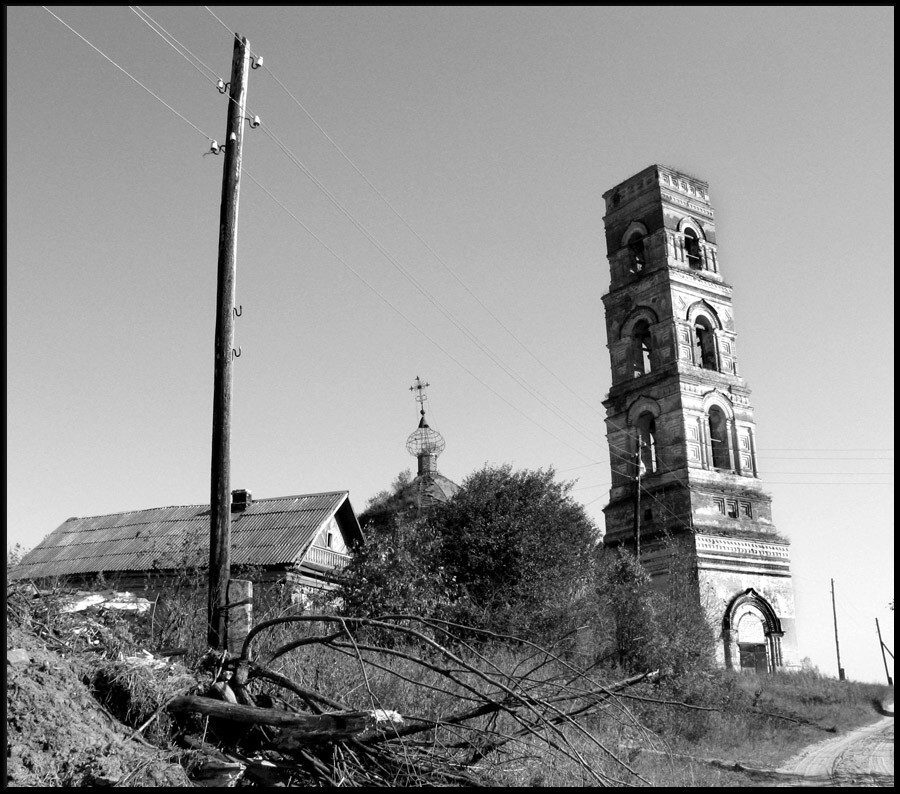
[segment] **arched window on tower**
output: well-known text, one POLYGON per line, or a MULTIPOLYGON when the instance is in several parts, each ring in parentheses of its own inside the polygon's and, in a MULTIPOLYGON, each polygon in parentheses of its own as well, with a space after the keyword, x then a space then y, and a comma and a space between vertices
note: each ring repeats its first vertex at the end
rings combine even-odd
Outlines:
POLYGON ((717 406, 712 406, 708 413, 709 434, 712 450, 712 457, 713 467, 717 469, 732 469, 730 447, 728 437, 728 429, 726 417, 722 409, 717 406))
POLYGON ((632 356, 634 377, 638 377, 642 375, 649 374, 651 370, 651 335, 648 321, 642 320, 635 324, 632 333, 632 356))
POLYGON ((646 256, 645 252, 644 239, 640 232, 634 231, 627 242, 630 258, 630 270, 634 273, 639 273, 643 271, 646 264, 646 256))
POLYGON ((639 453, 636 457, 639 462, 640 475, 644 476, 655 473, 658 467, 656 443, 657 445, 655 419, 650 412, 644 412, 638 418, 636 424, 638 449, 639 453))
POLYGON ((697 318, 694 325, 694 362, 705 369, 718 370, 715 347, 715 338, 712 326, 708 319, 702 316, 697 318))
POLYGON ((688 263, 691 268, 700 269, 702 266, 702 260, 699 239, 697 233, 692 229, 688 227, 684 233, 684 240, 685 252, 688 263))

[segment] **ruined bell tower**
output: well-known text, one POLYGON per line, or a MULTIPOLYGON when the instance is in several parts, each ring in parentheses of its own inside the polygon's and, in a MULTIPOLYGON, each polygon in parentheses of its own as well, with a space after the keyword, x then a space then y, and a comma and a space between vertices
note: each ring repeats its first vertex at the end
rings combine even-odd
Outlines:
POLYGON ((763 671, 799 665, 788 540, 777 532, 772 520, 771 500, 758 477, 755 425, 749 390, 739 371, 731 288, 723 279, 707 182, 661 165, 652 165, 604 193, 606 242, 611 273, 610 291, 603 297, 613 384, 604 403, 612 472, 610 500, 605 510, 605 545, 631 547, 657 584, 665 580, 669 547, 676 544, 696 563, 699 600, 717 632, 717 662, 727 668, 763 671))

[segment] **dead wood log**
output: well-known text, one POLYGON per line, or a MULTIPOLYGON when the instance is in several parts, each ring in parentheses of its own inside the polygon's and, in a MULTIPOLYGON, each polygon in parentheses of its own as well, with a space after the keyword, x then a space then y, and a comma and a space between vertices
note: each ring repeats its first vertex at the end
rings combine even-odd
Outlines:
POLYGON ((370 712, 348 712, 337 714, 303 715, 283 711, 229 703, 198 696, 181 696, 173 700, 166 709, 173 713, 195 712, 211 717, 234 722, 267 725, 282 729, 282 735, 292 737, 298 742, 304 743, 345 738, 357 735, 375 725, 375 716, 370 712))

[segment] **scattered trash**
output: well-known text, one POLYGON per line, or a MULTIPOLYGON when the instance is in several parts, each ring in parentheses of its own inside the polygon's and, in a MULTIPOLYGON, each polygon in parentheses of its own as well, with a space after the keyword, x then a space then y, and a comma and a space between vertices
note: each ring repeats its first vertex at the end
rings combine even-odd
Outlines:
POLYGON ((16 649, 8 650, 7 655, 7 663, 14 666, 26 664, 30 663, 31 659, 28 653, 23 649, 20 648, 16 649))

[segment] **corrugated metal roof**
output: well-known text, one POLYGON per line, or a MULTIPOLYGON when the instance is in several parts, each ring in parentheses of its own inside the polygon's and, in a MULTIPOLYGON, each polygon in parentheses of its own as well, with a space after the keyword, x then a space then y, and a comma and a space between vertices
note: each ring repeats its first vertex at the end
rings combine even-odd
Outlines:
MULTIPOLYGON (((210 511, 208 505, 164 507, 92 517, 68 519, 28 553, 10 575, 12 579, 49 577, 117 571, 142 571, 180 569, 209 564, 210 511)), ((348 541, 354 542, 362 537, 346 491, 333 492, 255 500, 244 510, 232 511, 231 560, 233 565, 283 565, 299 562, 322 525, 334 516, 348 541)))

